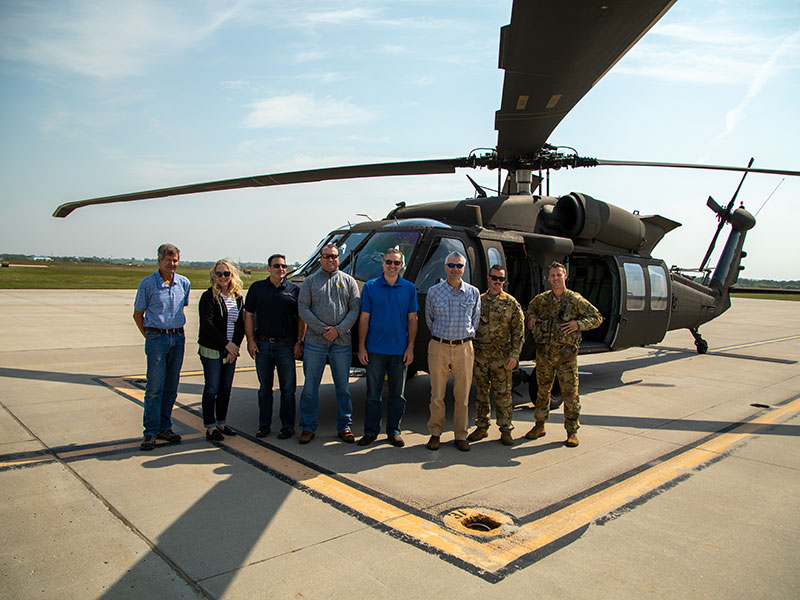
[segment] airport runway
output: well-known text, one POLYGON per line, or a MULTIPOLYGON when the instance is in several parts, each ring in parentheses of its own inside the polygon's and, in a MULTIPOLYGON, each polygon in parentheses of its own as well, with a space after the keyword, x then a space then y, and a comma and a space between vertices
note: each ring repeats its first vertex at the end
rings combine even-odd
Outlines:
MULTIPOLYGON (((365 448, 342 443, 335 434, 332 386, 324 380, 320 429, 311 444, 301 447, 296 440, 255 439, 257 379, 249 356, 239 361, 228 423, 242 433, 216 446, 205 441, 199 410, 203 379, 196 351, 196 292, 188 310, 187 347, 175 420, 184 442, 139 452, 144 346, 131 317, 134 291, 0 290, 0 597, 17 598, 509 598, 795 598, 800 596, 800 315, 797 302, 735 299, 731 311, 700 329, 710 346, 708 355, 697 355, 689 332, 671 332, 661 345, 581 358, 582 425, 578 449, 566 449, 560 409, 552 415, 545 439, 525 441, 534 414, 524 389, 515 404, 516 446, 502 447, 496 427, 468 453, 457 452, 446 432, 439 452, 426 450, 429 382, 426 374, 409 380, 402 450, 380 441, 365 448)), ((353 376, 354 432, 362 434, 364 379, 353 376)))

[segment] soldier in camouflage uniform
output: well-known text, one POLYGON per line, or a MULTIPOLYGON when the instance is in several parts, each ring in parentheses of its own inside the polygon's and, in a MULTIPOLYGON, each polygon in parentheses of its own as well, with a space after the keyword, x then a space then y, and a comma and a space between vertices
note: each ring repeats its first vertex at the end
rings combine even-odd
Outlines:
POLYGON ((504 292, 505 271, 501 265, 495 265, 490 268, 488 280, 488 291, 481 295, 481 310, 480 321, 473 344, 475 351, 473 382, 477 389, 476 416, 476 428, 466 439, 472 443, 488 436, 490 411, 489 390, 493 389, 497 425, 501 432, 500 441, 506 445, 513 445, 512 428, 512 371, 517 365, 524 338, 524 317, 521 307, 514 297, 504 292))
POLYGON ((552 289, 536 296, 529 304, 527 312, 528 327, 532 329, 536 346, 536 374, 538 390, 535 406, 535 426, 524 436, 528 439, 536 439, 545 435, 545 422, 549 417, 550 395, 554 380, 557 376, 564 399, 564 423, 568 436, 565 444, 569 447, 578 447, 577 431, 579 427, 580 406, 578 392, 578 378, 577 355, 581 339, 581 331, 597 328, 602 322, 602 317, 597 309, 579 294, 566 288, 567 271, 561 263, 553 262, 549 268, 549 281, 552 289))

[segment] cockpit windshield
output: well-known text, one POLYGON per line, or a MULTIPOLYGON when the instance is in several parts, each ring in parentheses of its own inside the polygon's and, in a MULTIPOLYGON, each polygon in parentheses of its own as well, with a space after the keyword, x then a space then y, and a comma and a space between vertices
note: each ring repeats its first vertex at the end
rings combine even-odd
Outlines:
MULTIPOLYGON (((365 281, 378 277, 383 273, 382 261, 387 248, 398 248, 403 254, 407 264, 412 255, 416 245, 420 238, 420 232, 410 231, 378 231, 370 237, 366 243, 358 253, 354 255, 349 266, 348 272, 356 278, 365 281)), ((405 273, 405 265, 400 272, 401 276, 405 273)))

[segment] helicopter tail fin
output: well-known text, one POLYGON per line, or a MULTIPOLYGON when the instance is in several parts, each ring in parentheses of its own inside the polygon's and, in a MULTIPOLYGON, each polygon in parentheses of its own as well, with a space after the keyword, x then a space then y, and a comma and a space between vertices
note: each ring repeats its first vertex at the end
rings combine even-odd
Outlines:
POLYGON ((742 268, 740 264, 742 259, 747 254, 742 250, 747 231, 755 226, 755 218, 741 206, 731 213, 726 213, 723 218, 731 224, 731 231, 724 247, 712 276, 709 286, 716 295, 725 296, 738 279, 739 272, 742 268))

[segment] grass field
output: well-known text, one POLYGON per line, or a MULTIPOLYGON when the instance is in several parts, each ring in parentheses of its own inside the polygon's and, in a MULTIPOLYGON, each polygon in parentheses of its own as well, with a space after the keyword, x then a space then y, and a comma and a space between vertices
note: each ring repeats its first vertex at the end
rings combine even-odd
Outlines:
MULTIPOLYGON (((13 264, 8 267, 0 268, 0 289, 136 289, 140 280, 156 270, 157 266, 137 266, 84 264, 68 264, 50 263, 46 265, 18 266, 13 264)), ((179 267, 178 272, 190 279, 193 290, 205 290, 209 285, 209 269, 205 267, 179 267)), ((266 271, 252 271, 250 275, 242 274, 242 279, 246 289, 253 282, 267 277, 266 271)))

